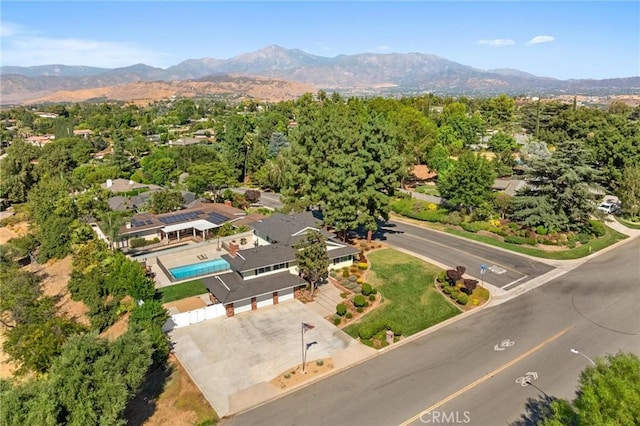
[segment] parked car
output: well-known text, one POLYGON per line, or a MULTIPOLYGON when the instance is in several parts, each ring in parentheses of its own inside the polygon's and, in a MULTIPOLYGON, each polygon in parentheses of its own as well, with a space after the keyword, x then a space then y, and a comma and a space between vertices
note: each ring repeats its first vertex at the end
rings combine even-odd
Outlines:
POLYGON ((609 202, 604 202, 597 207, 598 209, 599 210, 607 214, 612 214, 618 211, 618 207, 615 203, 609 202))

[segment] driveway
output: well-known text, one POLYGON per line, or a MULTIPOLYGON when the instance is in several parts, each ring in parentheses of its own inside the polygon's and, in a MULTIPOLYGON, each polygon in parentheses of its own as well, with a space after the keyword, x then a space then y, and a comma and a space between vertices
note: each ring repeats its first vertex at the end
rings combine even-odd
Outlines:
POLYGON ((221 417, 238 412, 280 395, 282 391, 269 383, 273 379, 288 369, 301 364, 301 322, 312 323, 315 327, 305 333, 305 342, 317 341, 307 352, 307 362, 322 358, 332 357, 335 370, 341 369, 372 355, 375 351, 358 343, 297 300, 291 300, 272 306, 226 318, 218 318, 173 330, 170 334, 176 356, 188 372, 205 397, 221 417))

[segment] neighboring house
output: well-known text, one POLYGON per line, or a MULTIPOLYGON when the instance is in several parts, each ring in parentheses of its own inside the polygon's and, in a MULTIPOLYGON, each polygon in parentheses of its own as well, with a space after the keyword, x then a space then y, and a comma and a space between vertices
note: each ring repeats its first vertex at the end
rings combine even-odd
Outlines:
POLYGON ((298 275, 296 255, 294 244, 304 237, 308 230, 312 229, 322 232, 327 238, 327 251, 331 270, 351 265, 360 250, 334 239, 335 235, 321 228, 319 220, 310 212, 290 215, 276 213, 271 216, 248 224, 254 229, 255 247, 243 250, 237 250, 237 245, 231 244, 229 254, 221 256, 231 267, 231 272, 201 279, 218 302, 224 304, 227 316, 277 303, 280 301, 293 298, 295 290, 308 284, 298 275))
POLYGON ((25 138, 26 142, 39 147, 42 147, 47 144, 51 142, 55 139, 55 135, 46 135, 42 136, 32 136, 25 138))
POLYGON ((494 183, 491 188, 495 191, 502 192, 512 196, 516 194, 518 190, 522 189, 527 183, 523 180, 507 179, 495 179, 494 183))
POLYGON ((197 144, 201 143, 203 141, 200 139, 193 138, 187 137, 183 137, 185 138, 180 138, 174 141, 169 141, 169 145, 172 146, 185 146, 197 144))
POLYGON ((232 222, 246 215, 244 211, 225 204, 213 203, 202 203, 195 207, 163 214, 140 213, 133 216, 130 222, 128 222, 120 229, 117 247, 129 247, 131 238, 143 238, 147 240, 157 239, 168 243, 172 240, 179 241, 183 238, 188 237, 205 240, 212 229, 217 228, 228 222, 232 222))
POLYGON ((204 139, 213 138, 214 136, 214 131, 211 129, 200 129, 193 133, 194 138, 199 139, 204 139))
MULTIPOLYGON (((125 211, 129 210, 134 211, 143 211, 146 205, 153 194, 162 190, 158 188, 150 188, 148 191, 142 192, 137 195, 129 196, 125 196, 119 195, 109 198, 107 202, 111 210, 116 211, 125 211)), ((195 193, 180 190, 183 198, 182 208, 188 208, 195 207, 204 199, 196 199, 195 193)))
POLYGON ((83 137, 81 138, 87 139, 94 134, 93 133, 91 130, 87 129, 81 129, 77 130, 73 130, 73 131, 74 136, 83 137))
POLYGON ((128 180, 119 178, 117 179, 107 179, 105 183, 101 184, 101 187, 115 193, 123 193, 131 191, 141 189, 156 190, 160 190, 163 188, 157 185, 137 183, 132 180, 128 180))

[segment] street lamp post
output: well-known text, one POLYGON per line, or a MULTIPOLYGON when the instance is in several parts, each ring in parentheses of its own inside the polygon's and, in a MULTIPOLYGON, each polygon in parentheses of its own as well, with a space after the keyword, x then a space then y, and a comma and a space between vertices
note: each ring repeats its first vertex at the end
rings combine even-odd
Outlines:
POLYGON ((589 357, 583 353, 575 349, 570 349, 571 352, 575 354, 578 354, 582 356, 588 360, 593 366, 596 366, 596 363, 589 357))

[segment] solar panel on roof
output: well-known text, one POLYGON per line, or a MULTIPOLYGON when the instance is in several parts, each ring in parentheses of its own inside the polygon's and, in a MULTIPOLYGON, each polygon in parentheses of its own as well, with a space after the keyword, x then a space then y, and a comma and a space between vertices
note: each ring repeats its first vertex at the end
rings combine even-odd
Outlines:
POLYGON ((210 223, 211 222, 215 224, 219 224, 223 223, 228 220, 228 218, 218 213, 213 212, 213 213, 208 214, 207 219, 210 223))

